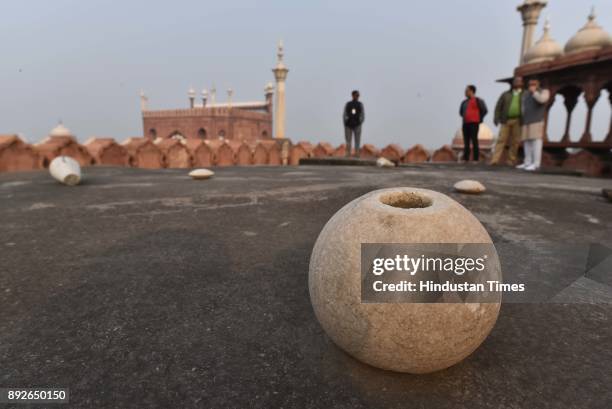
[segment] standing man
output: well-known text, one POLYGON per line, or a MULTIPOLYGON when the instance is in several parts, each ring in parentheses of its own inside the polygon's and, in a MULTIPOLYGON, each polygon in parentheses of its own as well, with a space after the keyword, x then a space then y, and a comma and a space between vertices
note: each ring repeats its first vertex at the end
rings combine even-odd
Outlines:
POLYGON ((546 105, 550 97, 550 92, 545 89, 541 89, 539 80, 535 79, 531 79, 528 83, 528 90, 523 93, 522 104, 522 135, 524 143, 524 150, 525 156, 523 164, 517 166, 517 168, 529 171, 535 171, 540 167, 542 150, 544 135, 544 122, 546 111, 546 105))
POLYGON ((470 158, 470 141, 473 147, 473 158, 476 163, 479 159, 479 152, 478 137, 479 127, 488 111, 485 102, 481 99, 476 97, 476 86, 472 85, 468 85, 465 90, 466 99, 460 104, 460 115, 463 119, 462 131, 463 133, 464 148, 463 161, 468 162, 470 158))
POLYGON ((345 129, 346 151, 346 157, 349 157, 351 153, 352 141, 352 136, 354 133, 355 143, 355 153, 356 157, 360 157, 360 146, 361 126, 364 121, 365 114, 363 105, 359 100, 360 95, 358 90, 354 90, 352 93, 352 100, 346 103, 343 114, 343 120, 345 129))
POLYGON ((499 163, 502 154, 506 146, 509 145, 507 163, 511 165, 515 164, 522 132, 521 125, 521 106, 523 82, 522 77, 515 77, 513 80, 512 89, 505 92, 501 95, 496 105, 494 122, 496 126, 502 124, 499 135, 490 164, 495 165, 499 163))

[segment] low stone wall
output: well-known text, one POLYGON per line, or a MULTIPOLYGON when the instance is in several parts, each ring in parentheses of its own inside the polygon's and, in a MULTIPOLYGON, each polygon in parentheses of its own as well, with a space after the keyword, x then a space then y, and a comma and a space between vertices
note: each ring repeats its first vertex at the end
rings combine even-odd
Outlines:
MULTIPOLYGON (((298 165, 302 158, 345 157, 347 147, 343 144, 335 147, 327 142, 312 143, 303 141, 292 143, 289 139, 282 140, 270 139, 248 142, 225 140, 210 140, 190 139, 182 141, 171 139, 161 140, 155 143, 150 139, 142 137, 129 138, 120 144, 111 138, 92 138, 82 146, 72 137, 48 137, 39 143, 32 145, 25 143, 15 135, 0 135, 0 171, 15 171, 46 168, 52 159, 62 154, 75 158, 82 166, 97 165, 127 166, 152 169, 163 168, 183 168, 221 166, 271 166, 298 165)), ((435 162, 448 163, 458 162, 460 156, 452 146, 445 145, 431 152, 419 144, 406 149, 396 144, 389 144, 381 149, 366 143, 361 150, 361 158, 372 159, 384 157, 398 164, 435 162)), ((612 176, 612 153, 581 150, 570 153, 564 150, 553 154, 544 151, 542 161, 543 167, 548 168, 556 167, 576 171, 592 176, 612 176)), ((487 161, 489 155, 482 155, 481 162, 487 161)))

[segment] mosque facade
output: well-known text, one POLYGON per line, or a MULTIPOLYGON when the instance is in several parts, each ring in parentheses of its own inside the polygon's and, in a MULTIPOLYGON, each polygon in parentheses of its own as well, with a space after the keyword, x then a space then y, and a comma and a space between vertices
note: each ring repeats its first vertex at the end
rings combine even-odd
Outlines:
POLYGON ((227 102, 218 102, 216 89, 202 90, 199 101, 196 100, 197 93, 192 87, 188 92, 188 106, 183 108, 156 110, 149 109, 147 96, 141 91, 141 109, 143 125, 143 135, 154 141, 169 139, 187 140, 191 139, 210 140, 229 140, 249 142, 277 138, 281 139, 285 137, 285 82, 288 70, 283 62, 284 52, 282 43, 278 43, 277 64, 272 70, 276 81, 276 88, 271 82, 264 87, 264 97, 262 101, 234 102, 232 98, 234 93, 232 89, 227 89, 227 102), (276 93, 276 104, 273 102, 276 93))

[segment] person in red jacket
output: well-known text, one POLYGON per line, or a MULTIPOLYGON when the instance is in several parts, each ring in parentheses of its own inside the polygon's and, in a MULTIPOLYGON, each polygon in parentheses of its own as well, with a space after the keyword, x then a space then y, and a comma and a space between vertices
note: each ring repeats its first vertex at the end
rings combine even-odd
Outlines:
POLYGON ((476 86, 472 85, 467 85, 465 92, 466 99, 460 104, 460 115, 463 119, 462 132, 463 132, 464 148, 463 161, 468 162, 470 158, 470 142, 473 147, 473 160, 478 163, 479 156, 478 134, 480 123, 482 123, 488 111, 485 102, 476 96, 476 86))

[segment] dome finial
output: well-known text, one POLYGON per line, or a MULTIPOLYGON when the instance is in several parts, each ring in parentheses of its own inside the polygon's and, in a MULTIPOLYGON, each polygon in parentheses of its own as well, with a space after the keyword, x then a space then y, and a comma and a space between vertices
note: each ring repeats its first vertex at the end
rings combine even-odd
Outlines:
POLYGON ((562 55, 563 53, 561 46, 551 37, 550 33, 551 27, 549 19, 547 17, 543 29, 543 33, 541 37, 525 54, 523 62, 528 64, 554 60, 556 58, 562 55))
POLYGON ((277 54, 278 61, 279 63, 282 62, 284 55, 284 51, 283 42, 281 38, 278 43, 277 54))
POLYGON ((612 45, 612 38, 596 21, 595 7, 592 7, 587 22, 567 43, 565 47, 566 53, 572 53, 590 50, 598 50, 608 46, 612 45))

